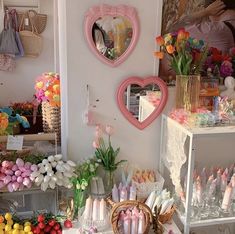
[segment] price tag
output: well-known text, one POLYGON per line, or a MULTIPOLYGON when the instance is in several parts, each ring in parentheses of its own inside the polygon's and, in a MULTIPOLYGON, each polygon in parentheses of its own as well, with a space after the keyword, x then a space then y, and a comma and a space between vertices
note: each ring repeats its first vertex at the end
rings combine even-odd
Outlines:
POLYGON ((23 141, 24 137, 22 136, 16 136, 8 135, 7 144, 7 150, 22 150, 23 146, 23 141))

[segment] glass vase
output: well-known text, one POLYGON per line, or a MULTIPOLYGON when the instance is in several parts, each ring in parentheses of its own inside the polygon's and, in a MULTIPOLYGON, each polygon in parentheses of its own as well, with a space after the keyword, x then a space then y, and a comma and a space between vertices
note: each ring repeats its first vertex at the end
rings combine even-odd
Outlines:
POLYGON ((115 171, 104 170, 104 175, 103 179, 105 192, 107 196, 111 194, 113 186, 114 186, 114 173, 115 171))
POLYGON ((85 207, 86 191, 87 190, 78 189, 74 189, 74 210, 73 219, 76 219, 78 216, 78 212, 84 205, 85 207))
POLYGON ((176 108, 179 109, 183 109, 187 111, 194 112, 196 111, 199 106, 200 83, 200 75, 176 75, 176 108))

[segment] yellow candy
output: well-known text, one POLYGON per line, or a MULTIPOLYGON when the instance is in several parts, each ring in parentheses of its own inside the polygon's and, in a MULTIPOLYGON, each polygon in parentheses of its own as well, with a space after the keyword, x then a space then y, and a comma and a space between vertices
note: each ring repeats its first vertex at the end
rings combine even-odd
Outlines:
POLYGON ((15 228, 12 232, 12 234, 20 234, 20 231, 16 229, 15 228))
POLYGON ((25 234, 25 231, 24 230, 20 230, 20 234, 25 234))
POLYGON ((24 231, 26 232, 30 232, 31 231, 31 227, 28 225, 24 227, 24 231))
POLYGON ((0 223, 3 223, 4 222, 4 218, 1 214, 0 216, 0 223))
POLYGON ((31 223, 28 221, 24 223, 24 226, 31 226, 31 223))
POLYGON ((29 232, 27 233, 29 234, 33 234, 33 232, 31 231, 29 232))
POLYGON ((11 219, 9 220, 7 220, 7 224, 11 226, 13 225, 13 220, 11 219))
POLYGON ((0 229, 4 229, 5 228, 5 224, 4 223, 0 223, 0 229))
POLYGON ((0 230, 0 234, 4 234, 4 231, 2 230, 0 230))
POLYGON ((24 226, 23 228, 23 225, 20 225, 19 228, 21 230, 23 230, 24 226))
POLYGON ((20 227, 19 223, 15 223, 13 227, 15 229, 20 229, 20 227))
POLYGON ((6 213, 5 216, 6 221, 7 220, 11 220, 12 219, 12 215, 10 213, 6 213))
POLYGON ((12 228, 11 225, 7 224, 5 226, 5 231, 11 231, 12 228))

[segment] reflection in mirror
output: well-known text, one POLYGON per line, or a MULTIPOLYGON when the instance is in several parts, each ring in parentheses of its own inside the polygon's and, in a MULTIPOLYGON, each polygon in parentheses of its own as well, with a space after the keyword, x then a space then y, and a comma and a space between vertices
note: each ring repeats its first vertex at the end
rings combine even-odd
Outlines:
POLYGON ((162 94, 157 84, 150 84, 144 87, 141 87, 135 84, 130 84, 126 89, 124 93, 124 102, 127 109, 132 115, 132 116, 140 122, 142 122, 148 118, 154 111, 156 109, 157 109, 160 103, 162 94))
POLYGON ((107 16, 100 17, 99 19, 94 22, 92 29, 92 38, 96 48, 100 54, 104 55, 107 59, 111 60, 115 60, 121 56, 127 49, 130 44, 132 38, 133 32, 132 24, 128 18, 121 16, 117 16, 115 17, 107 15, 107 16))

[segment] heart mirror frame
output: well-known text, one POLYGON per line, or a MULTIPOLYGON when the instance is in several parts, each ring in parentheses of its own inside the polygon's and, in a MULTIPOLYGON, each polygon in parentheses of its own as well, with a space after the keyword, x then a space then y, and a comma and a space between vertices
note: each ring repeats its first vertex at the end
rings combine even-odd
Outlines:
POLYGON ((133 7, 126 5, 121 5, 113 6, 105 4, 100 4, 102 5, 97 5, 90 8, 89 9, 86 13, 84 22, 84 26, 86 39, 91 50, 97 57, 100 60, 104 63, 112 67, 115 67, 124 62, 131 53, 135 47, 139 36, 139 23, 137 15, 137 11, 133 7), (121 56, 114 60, 111 60, 107 58, 103 55, 99 53, 96 47, 92 37, 92 29, 94 24, 99 18, 104 16, 110 16, 114 17, 121 16, 126 17, 131 23, 133 28, 133 32, 131 41, 128 47, 124 53, 121 56))
POLYGON ((117 91, 117 100, 118 106, 120 110, 126 119, 132 124, 139 129, 142 130, 148 126, 160 115, 164 108, 166 104, 168 97, 168 91, 167 86, 164 81, 160 78, 156 76, 151 76, 146 78, 134 77, 130 77, 123 81, 120 85, 117 91), (134 84, 138 85, 143 88, 144 87, 150 84, 154 84, 158 86, 161 92, 161 98, 160 102, 158 106, 145 120, 141 122, 136 119, 129 111, 126 107, 124 103, 124 93, 127 88, 130 84, 134 84))

